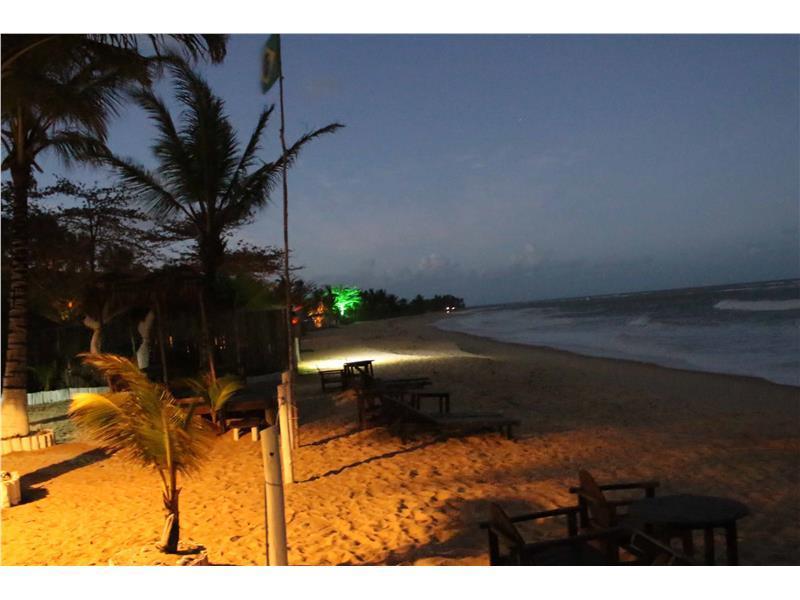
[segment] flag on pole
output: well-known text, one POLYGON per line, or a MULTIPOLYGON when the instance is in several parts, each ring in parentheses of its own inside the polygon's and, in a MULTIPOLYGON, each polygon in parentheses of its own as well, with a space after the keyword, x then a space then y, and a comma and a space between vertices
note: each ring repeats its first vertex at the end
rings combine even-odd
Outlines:
POLYGON ((268 39, 264 48, 262 63, 262 70, 261 81, 263 93, 267 93, 274 83, 278 80, 281 75, 280 34, 272 34, 268 39))

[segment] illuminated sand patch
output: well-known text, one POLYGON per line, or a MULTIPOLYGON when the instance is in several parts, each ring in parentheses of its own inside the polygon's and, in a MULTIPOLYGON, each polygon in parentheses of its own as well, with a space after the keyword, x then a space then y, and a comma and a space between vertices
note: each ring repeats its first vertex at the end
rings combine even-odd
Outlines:
POLYGON ((398 352, 389 352, 363 347, 356 347, 340 350, 335 353, 327 353, 318 357, 314 356, 300 360, 299 369, 302 374, 314 373, 319 370, 341 369, 346 362, 352 362, 368 360, 372 360, 375 367, 414 362, 434 361, 475 355, 463 352, 455 346, 451 349, 432 351, 428 349, 423 353, 418 353, 414 351, 398 352))

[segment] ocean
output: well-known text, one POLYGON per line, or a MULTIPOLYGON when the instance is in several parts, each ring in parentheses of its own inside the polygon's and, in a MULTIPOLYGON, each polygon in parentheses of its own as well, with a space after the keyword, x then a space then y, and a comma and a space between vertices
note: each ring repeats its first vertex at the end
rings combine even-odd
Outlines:
POLYGON ((502 305, 471 309, 450 315, 435 324, 441 329, 462 332, 506 342, 556 348, 586 355, 636 360, 675 368, 760 377, 776 383, 800 386, 800 279, 574 298, 502 305))

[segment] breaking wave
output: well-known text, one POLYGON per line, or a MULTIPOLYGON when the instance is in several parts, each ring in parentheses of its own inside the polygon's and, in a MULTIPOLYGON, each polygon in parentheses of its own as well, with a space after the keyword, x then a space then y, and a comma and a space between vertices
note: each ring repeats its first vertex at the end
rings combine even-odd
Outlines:
POLYGON ((765 300, 755 301, 723 300, 715 303, 714 308, 721 310, 756 311, 771 311, 800 310, 800 299, 792 299, 788 300, 765 300))

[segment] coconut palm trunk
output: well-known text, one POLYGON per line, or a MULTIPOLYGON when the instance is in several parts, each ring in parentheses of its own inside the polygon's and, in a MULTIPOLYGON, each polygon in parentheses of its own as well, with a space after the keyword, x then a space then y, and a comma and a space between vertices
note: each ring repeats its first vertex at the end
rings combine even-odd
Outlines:
POLYGON ((165 521, 160 541, 158 545, 159 549, 166 553, 177 553, 180 536, 179 503, 178 501, 180 491, 181 490, 177 489, 172 492, 165 492, 163 496, 163 501, 165 513, 165 521))
POLYGON ((10 307, 8 323, 8 336, 3 378, 2 407, 2 438, 29 435, 29 424, 27 412, 27 325, 28 247, 27 229, 28 213, 28 192, 32 182, 31 167, 18 157, 18 165, 11 169, 13 192, 12 238, 10 278, 10 307))
MULTIPOLYGON (((164 488, 162 498, 165 515, 165 521, 158 547, 165 553, 177 553, 180 536, 179 490, 177 486, 177 470, 172 455, 172 442, 166 433, 164 441, 166 453, 166 473, 161 472, 164 488)), ((163 423, 164 431, 168 431, 166 422, 163 423)))

